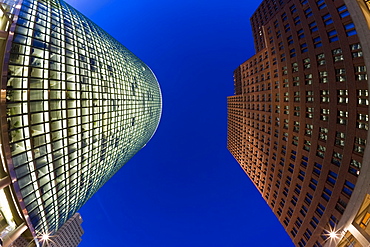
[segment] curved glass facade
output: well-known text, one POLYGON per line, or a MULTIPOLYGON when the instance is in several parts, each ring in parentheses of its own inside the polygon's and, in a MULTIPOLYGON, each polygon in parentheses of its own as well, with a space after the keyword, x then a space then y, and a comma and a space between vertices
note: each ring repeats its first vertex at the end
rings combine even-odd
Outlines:
POLYGON ((8 167, 25 214, 37 233, 54 232, 76 212, 101 186, 147 143, 154 133, 159 123, 161 112, 161 92, 155 76, 147 66, 127 49, 86 17, 61 0, 22 0, 19 15, 15 17, 14 36, 10 35, 8 39, 9 58, 5 58, 3 71, 8 71, 6 81, 2 82, 5 93, 1 94, 2 110, 2 127, 2 140, 3 146, 10 146, 5 152, 8 167))

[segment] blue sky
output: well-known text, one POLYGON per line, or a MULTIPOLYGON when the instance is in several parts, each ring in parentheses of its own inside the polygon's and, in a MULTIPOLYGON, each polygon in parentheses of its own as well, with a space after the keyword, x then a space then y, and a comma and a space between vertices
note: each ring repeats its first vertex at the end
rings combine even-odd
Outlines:
POLYGON ((80 247, 111 246, 138 247, 211 247, 224 246, 231 247, 260 246, 288 247, 293 245, 288 236, 258 192, 226 148, 227 134, 227 112, 226 97, 233 94, 233 70, 254 54, 249 18, 261 1, 241 0, 220 1, 190 0, 184 1, 152 0, 68 0, 69 3, 100 26, 134 53, 152 68, 160 83, 163 95, 163 116, 157 132, 149 143, 109 181, 100 190, 80 211, 84 220, 83 227, 85 231, 80 247))

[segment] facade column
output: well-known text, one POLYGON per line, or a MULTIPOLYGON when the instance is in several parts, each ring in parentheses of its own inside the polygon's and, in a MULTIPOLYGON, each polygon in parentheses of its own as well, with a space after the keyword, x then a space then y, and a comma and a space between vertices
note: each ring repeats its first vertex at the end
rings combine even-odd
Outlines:
POLYGON ((7 177, 0 179, 0 190, 11 184, 11 180, 10 177, 7 176, 7 177))
POLYGON ((369 246, 370 244, 369 240, 365 237, 365 234, 361 233, 361 232, 355 225, 351 224, 348 228, 348 229, 351 233, 359 242, 362 246, 369 246))
POLYGON ((20 237, 22 233, 24 233, 27 229, 27 227, 25 223, 22 223, 22 224, 10 233, 4 237, 3 241, 3 246, 6 247, 10 246, 15 240, 20 237))

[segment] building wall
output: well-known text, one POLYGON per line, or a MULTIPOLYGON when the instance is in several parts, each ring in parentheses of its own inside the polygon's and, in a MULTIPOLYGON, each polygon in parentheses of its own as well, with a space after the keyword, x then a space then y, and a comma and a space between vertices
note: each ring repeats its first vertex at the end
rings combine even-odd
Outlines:
POLYGON ((252 18, 254 37, 259 37, 259 30, 263 29, 263 38, 256 41, 257 54, 239 67, 240 71, 235 77, 242 86, 241 93, 228 98, 228 148, 258 189, 297 246, 322 246, 327 242, 329 232, 337 227, 356 188, 356 183, 359 176, 368 176, 361 171, 367 140, 369 124, 368 78, 363 49, 368 49, 367 44, 362 43, 358 35, 360 31, 352 20, 351 13, 342 0, 292 0, 290 1, 275 1, 276 7, 269 1, 264 1, 252 18), (276 9, 267 15, 267 9, 276 9))
MULTIPOLYGON (((30 229, 27 228, 26 219, 22 213, 13 187, 10 172, 7 168, 2 142, 0 140, 0 246, 8 246, 15 243, 21 234, 25 236, 32 236, 30 229)), ((13 18, 18 14, 19 10, 15 7, 19 1, 13 0, 7 0, 5 1, 0 1, 1 8, 0 13, 0 67, 2 67, 4 61, 9 54, 5 52, 7 45, 7 40, 9 36, 9 32, 13 26, 12 23, 13 18)), ((6 92, 2 89, 0 95, 4 96, 6 92)), ((2 129, 6 129, 6 125, 0 125, 2 129)), ((0 132, 0 137, 4 135, 1 130, 0 132)), ((0 97, 3 102, 5 98, 0 97)), ((21 242, 25 239, 22 239, 17 242, 21 242)), ((4 77, 3 73, 1 77, 4 77)))

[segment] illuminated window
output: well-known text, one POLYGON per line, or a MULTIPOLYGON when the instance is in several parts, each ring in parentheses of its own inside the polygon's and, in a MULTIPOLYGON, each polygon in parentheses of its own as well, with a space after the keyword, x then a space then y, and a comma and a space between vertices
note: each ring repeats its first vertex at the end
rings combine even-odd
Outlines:
POLYGON ((345 141, 345 133, 337 131, 336 132, 336 139, 335 144, 339 146, 344 147, 345 141))
POLYGON ((366 229, 370 221, 370 213, 368 212, 366 212, 365 216, 363 218, 360 223, 361 224, 359 224, 362 229, 366 229))
POLYGON ((362 129, 368 130, 368 126, 369 116, 368 114, 363 114, 359 113, 358 115, 357 113, 357 128, 362 129))
POLYGON ((335 151, 333 151, 332 161, 331 159, 332 164, 337 165, 335 166, 340 166, 341 164, 342 158, 343 160, 343 155, 335 151))

